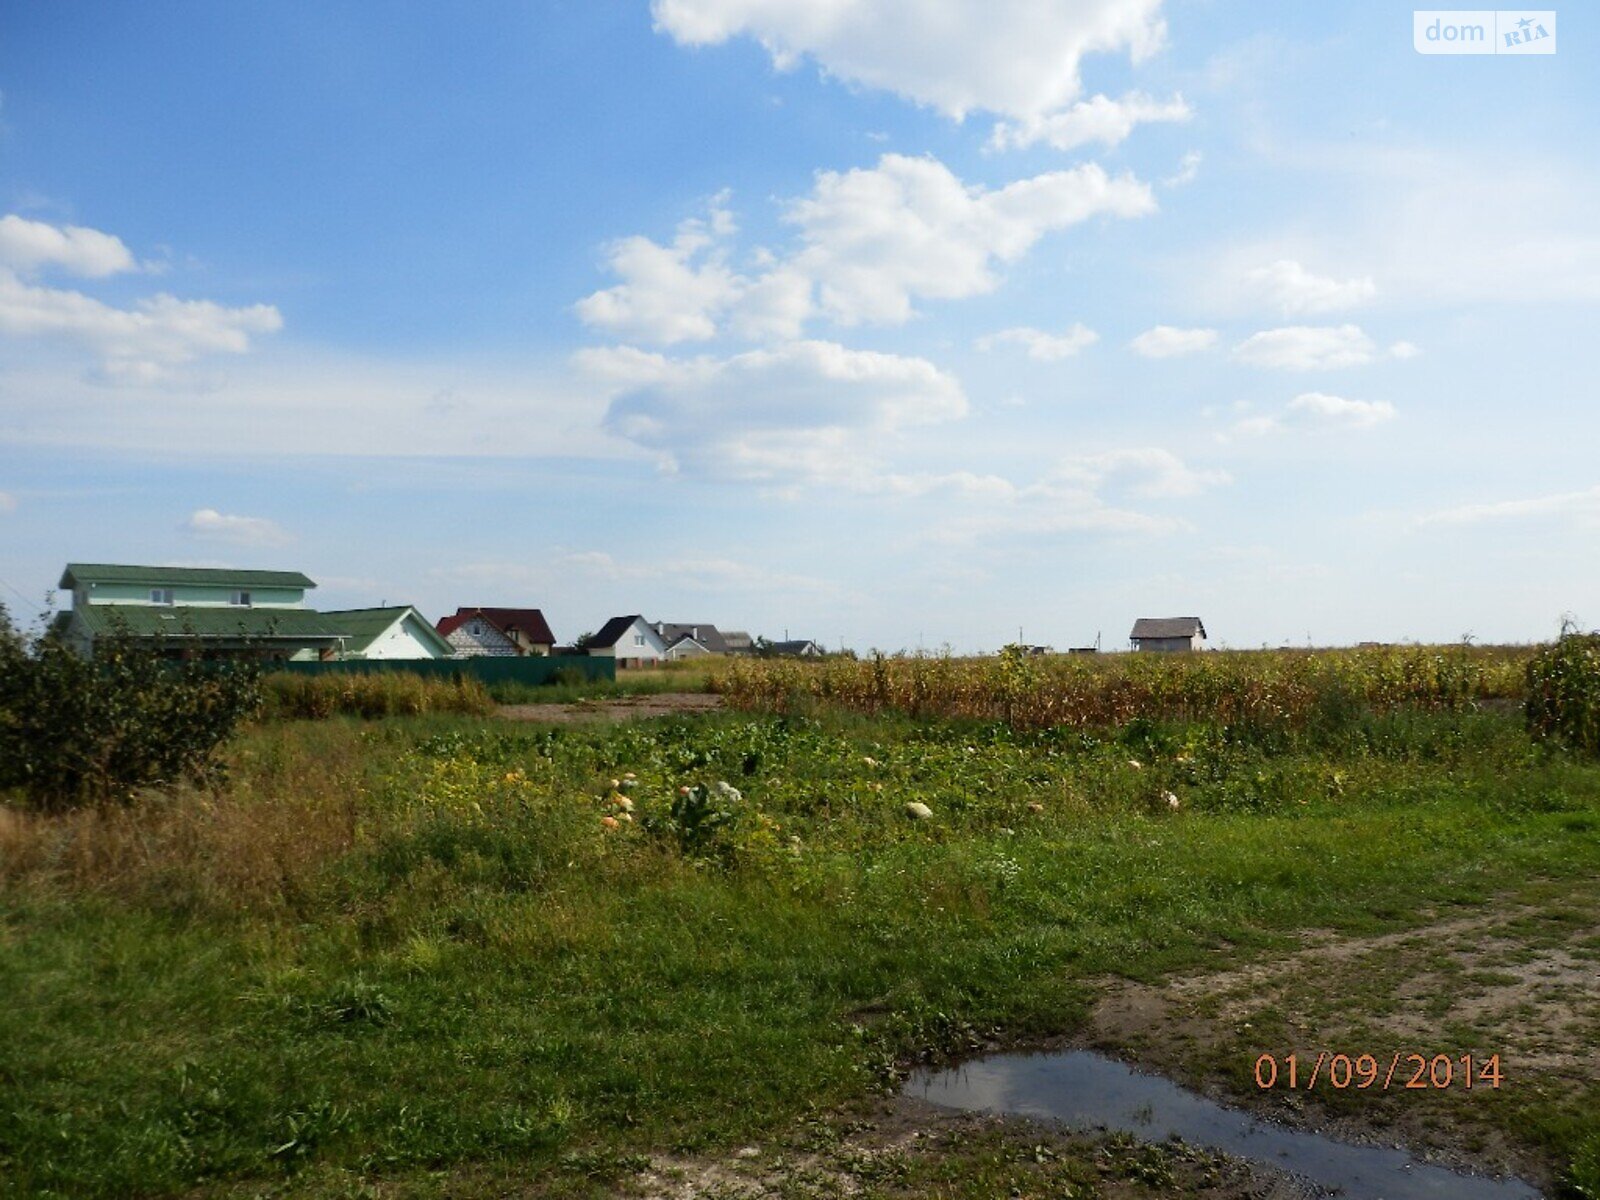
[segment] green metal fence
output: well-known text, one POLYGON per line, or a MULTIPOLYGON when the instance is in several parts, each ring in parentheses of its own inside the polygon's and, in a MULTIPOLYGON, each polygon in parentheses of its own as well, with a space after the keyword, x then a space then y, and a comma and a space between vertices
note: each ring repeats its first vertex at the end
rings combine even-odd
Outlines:
POLYGON ((573 656, 498 657, 484 656, 431 660, 411 660, 401 659, 283 662, 268 665, 268 671, 316 675, 331 674, 368 674, 388 672, 407 672, 430 678, 474 678, 487 685, 509 682, 537 685, 570 680, 576 682, 612 681, 616 680, 616 660, 608 657, 573 656))

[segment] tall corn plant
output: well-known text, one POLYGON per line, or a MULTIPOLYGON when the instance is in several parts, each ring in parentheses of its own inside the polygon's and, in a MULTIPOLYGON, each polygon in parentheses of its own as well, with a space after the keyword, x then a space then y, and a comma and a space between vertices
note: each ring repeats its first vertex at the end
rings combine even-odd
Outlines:
POLYGON ((1583 752, 1600 755, 1600 632, 1579 633, 1566 623, 1557 642, 1541 651, 1528 663, 1526 717, 1528 730, 1535 738, 1556 742, 1583 752))

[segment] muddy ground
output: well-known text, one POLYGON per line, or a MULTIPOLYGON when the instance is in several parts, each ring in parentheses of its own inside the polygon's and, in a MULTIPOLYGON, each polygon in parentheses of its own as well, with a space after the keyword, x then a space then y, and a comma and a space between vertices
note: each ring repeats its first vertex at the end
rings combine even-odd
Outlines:
MULTIPOLYGON (((1599 881, 1585 886, 1530 887, 1484 910, 1428 913, 1426 925, 1367 937, 1313 931, 1296 950, 1238 966, 1238 951, 1218 951, 1218 966, 1152 984, 1122 979, 1098 980, 1098 998, 1088 1025, 1053 1041, 1006 1048, 1094 1047, 1271 1120, 1361 1143, 1404 1147, 1419 1159, 1480 1174, 1517 1175, 1549 1193, 1561 1167, 1518 1122, 1529 1094, 1593 1096, 1600 1065, 1600 885, 1599 881), (1405 1088, 1406 1066, 1389 1088, 1307 1088, 1261 1090, 1253 1073, 1259 1054, 1295 1055, 1307 1066, 1322 1054, 1372 1055, 1386 1069, 1394 1054, 1500 1056, 1501 1087, 1405 1088)), ((621 1194, 656 1199, 852 1196, 1126 1196, 1202 1194, 1222 1200, 1307 1196, 1311 1189, 1276 1172, 1178 1145, 1142 1146, 1121 1135, 1070 1134, 1028 1121, 957 1113, 898 1096, 816 1121, 815 1127, 715 1160, 657 1160, 621 1189, 621 1194)))
POLYGON ((569 703, 506 705, 499 708, 496 715, 509 720, 554 724, 603 723, 668 716, 697 714, 717 711, 724 705, 721 695, 705 693, 662 693, 587 700, 569 703))

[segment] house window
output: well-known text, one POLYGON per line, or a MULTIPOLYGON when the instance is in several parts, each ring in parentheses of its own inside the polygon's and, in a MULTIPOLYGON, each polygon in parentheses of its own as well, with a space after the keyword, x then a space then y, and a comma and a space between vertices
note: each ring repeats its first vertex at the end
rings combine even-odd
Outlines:
POLYGON ((471 627, 471 631, 474 636, 482 636, 484 633, 484 625, 480 622, 474 622, 471 627))
POLYGON ((251 592, 246 590, 237 590, 232 593, 230 603, 235 606, 252 606, 251 592))
POLYGON ((634 645, 642 647, 645 643, 644 635, 640 634, 634 634, 633 639, 634 645))
POLYGON ((151 588, 150 593, 150 602, 155 605, 174 605, 174 593, 172 588, 151 588))

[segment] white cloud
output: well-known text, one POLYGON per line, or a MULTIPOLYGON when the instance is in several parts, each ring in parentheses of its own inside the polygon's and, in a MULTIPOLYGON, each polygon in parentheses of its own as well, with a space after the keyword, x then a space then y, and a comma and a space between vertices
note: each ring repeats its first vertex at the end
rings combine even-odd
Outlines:
POLYGON ((1393 419, 1396 411, 1391 402, 1354 400, 1318 392, 1308 392, 1297 396, 1289 402, 1288 408, 1291 412, 1307 414, 1323 422, 1353 428, 1365 428, 1393 419))
POLYGON ((922 359, 846 348, 830 342, 799 341, 722 358, 707 356, 676 360, 642 355, 627 348, 581 353, 578 365, 609 379, 626 381, 607 409, 604 424, 609 431, 655 454, 664 469, 715 478, 759 483, 779 488, 824 482, 866 491, 883 488, 881 449, 886 440, 911 427, 957 419, 967 412, 967 401, 957 380, 922 359))
POLYGON ((996 266, 1018 260, 1047 232, 1065 228, 1101 214, 1133 218, 1156 210, 1150 187, 1129 175, 1112 178, 1096 163, 1023 179, 994 190, 965 184, 937 159, 886 154, 875 168, 819 173, 812 195, 790 205, 785 218, 799 228, 804 245, 792 265, 817 282, 820 308, 841 325, 865 322, 900 323, 912 316, 914 299, 957 299, 987 293, 997 286, 996 266))
POLYGON ((135 269, 135 260, 126 246, 115 236, 81 226, 55 226, 9 214, 0 218, 0 264, 21 273, 28 273, 47 266, 55 266, 72 274, 95 278, 135 269))
POLYGON ((1155 210, 1151 188, 1130 175, 1111 177, 1096 163, 1043 174, 994 189, 966 184, 935 158, 884 154, 875 167, 817 174, 812 193, 787 203, 781 216, 796 229, 799 244, 785 255, 758 250, 741 270, 731 266, 728 242, 735 230, 731 215, 714 206, 712 220, 684 222, 670 246, 642 237, 625 238, 608 248, 607 263, 623 282, 584 298, 575 306, 580 319, 593 327, 658 344, 710 339, 723 331, 754 340, 800 337, 806 322, 820 316, 842 325, 903 323, 914 315, 916 301, 965 298, 990 292, 1000 283, 998 268, 1021 258, 1045 235, 1103 214, 1132 218, 1155 210))
POLYGON ((975 108, 1027 120, 1057 110, 1075 100, 1081 91, 1079 65, 1085 54, 1127 50, 1136 62, 1157 50, 1166 35, 1160 0, 1077 0, 1072 4, 1022 0, 992 0, 984 5, 962 0, 652 0, 655 26, 685 46, 717 45, 742 35, 758 39, 780 70, 792 69, 806 55, 837 78, 894 92, 960 119, 975 108))
POLYGON ((1172 188, 1184 186, 1194 181, 1198 176, 1200 167, 1203 157, 1200 151, 1189 151, 1183 156, 1178 169, 1174 174, 1165 178, 1161 181, 1164 187, 1172 188))
POLYGON ((244 353, 250 349, 252 336, 278 331, 283 323, 277 308, 265 304, 232 309, 206 300, 181 300, 163 293, 137 301, 132 308, 117 308, 78 291, 30 285, 9 271, 0 268, 0 334, 24 338, 60 338, 86 347, 103 357, 106 377, 147 383, 163 376, 165 367, 185 363, 207 353, 244 353))
POLYGON ((936 542, 962 544, 1004 537, 1047 537, 1078 533, 1149 536, 1167 534, 1187 527, 1182 516, 1140 511, 1128 506, 1131 501, 1168 501, 1191 497, 1232 480, 1226 471, 1194 469, 1173 453, 1160 447, 1133 447, 1064 459, 1034 484, 984 493, 987 506, 942 520, 929 539, 936 542))
POLYGON ((1102 94, 1076 103, 1067 109, 1015 123, 997 122, 989 142, 989 148, 997 150, 1024 148, 1042 141, 1058 150, 1067 151, 1092 142, 1098 142, 1108 147, 1116 146, 1126 139, 1138 124, 1156 122, 1184 122, 1192 119, 1193 111, 1180 95, 1163 101, 1136 90, 1114 100, 1102 94))
POLYGON ((1210 488, 1231 483, 1231 476, 1224 470, 1198 470, 1190 467, 1171 451, 1156 447, 1124 449, 1066 459, 1038 486, 1046 491, 1056 488, 1104 490, 1113 489, 1142 499, 1167 499, 1194 496, 1210 488))
POLYGON ((279 546, 287 544, 294 539, 273 521, 264 518, 224 514, 214 509, 202 508, 193 512, 183 525, 184 530, 200 539, 240 545, 261 546, 279 546))
POLYGON ((1411 342, 1405 341, 1398 341, 1389 346, 1388 355, 1393 358, 1403 360, 1409 359, 1421 354, 1421 349, 1411 342))
POLYGON ((672 243, 666 247, 640 235, 617 240, 606 249, 606 266, 624 282, 585 297, 574 306, 584 323, 622 335, 662 344, 713 338, 718 320, 743 283, 728 267, 718 241, 733 231, 732 219, 719 196, 713 203, 710 221, 693 219, 682 222, 672 243))
POLYGON ((1351 429, 1367 429, 1391 420, 1398 414, 1390 401, 1368 401, 1351 399, 1319 392, 1307 392, 1296 396, 1286 404, 1280 413, 1253 415, 1237 421, 1226 434, 1218 434, 1218 441, 1227 442, 1233 437, 1257 437, 1290 431, 1294 428, 1310 425, 1351 429))
POLYGON ((979 350, 988 351, 1001 344, 1015 344, 1025 347, 1029 357, 1041 361, 1056 361, 1074 356, 1084 349, 1098 341, 1098 334, 1078 322, 1061 334, 1053 334, 1031 327, 1016 327, 1000 331, 977 339, 975 345, 979 350))
POLYGON ((17 500, 10 494, 0 490, 0 516, 7 515, 15 512, 17 508, 17 500))
POLYGON ((1372 299, 1376 294, 1376 286, 1371 276, 1342 280, 1316 275, 1294 260, 1280 259, 1269 266, 1257 268, 1248 273, 1247 279, 1259 294, 1287 315, 1324 313, 1353 307, 1372 299))
POLYGON ((1372 361, 1375 349, 1371 340, 1358 326, 1348 324, 1339 326, 1291 326, 1255 333, 1233 349, 1233 358, 1254 366, 1293 370, 1319 370, 1361 365, 1372 361))
POLYGON ((1424 515, 1415 520, 1415 525, 1444 524, 1468 524, 1489 521, 1559 516, 1600 517, 1600 485, 1583 490, 1518 500, 1468 504, 1424 515))
POLYGON ((1216 330, 1207 328, 1185 329, 1162 325, 1158 325, 1132 339, 1129 346, 1139 355, 1150 358, 1166 358, 1196 353, 1208 349, 1216 342, 1218 335, 1216 330))

